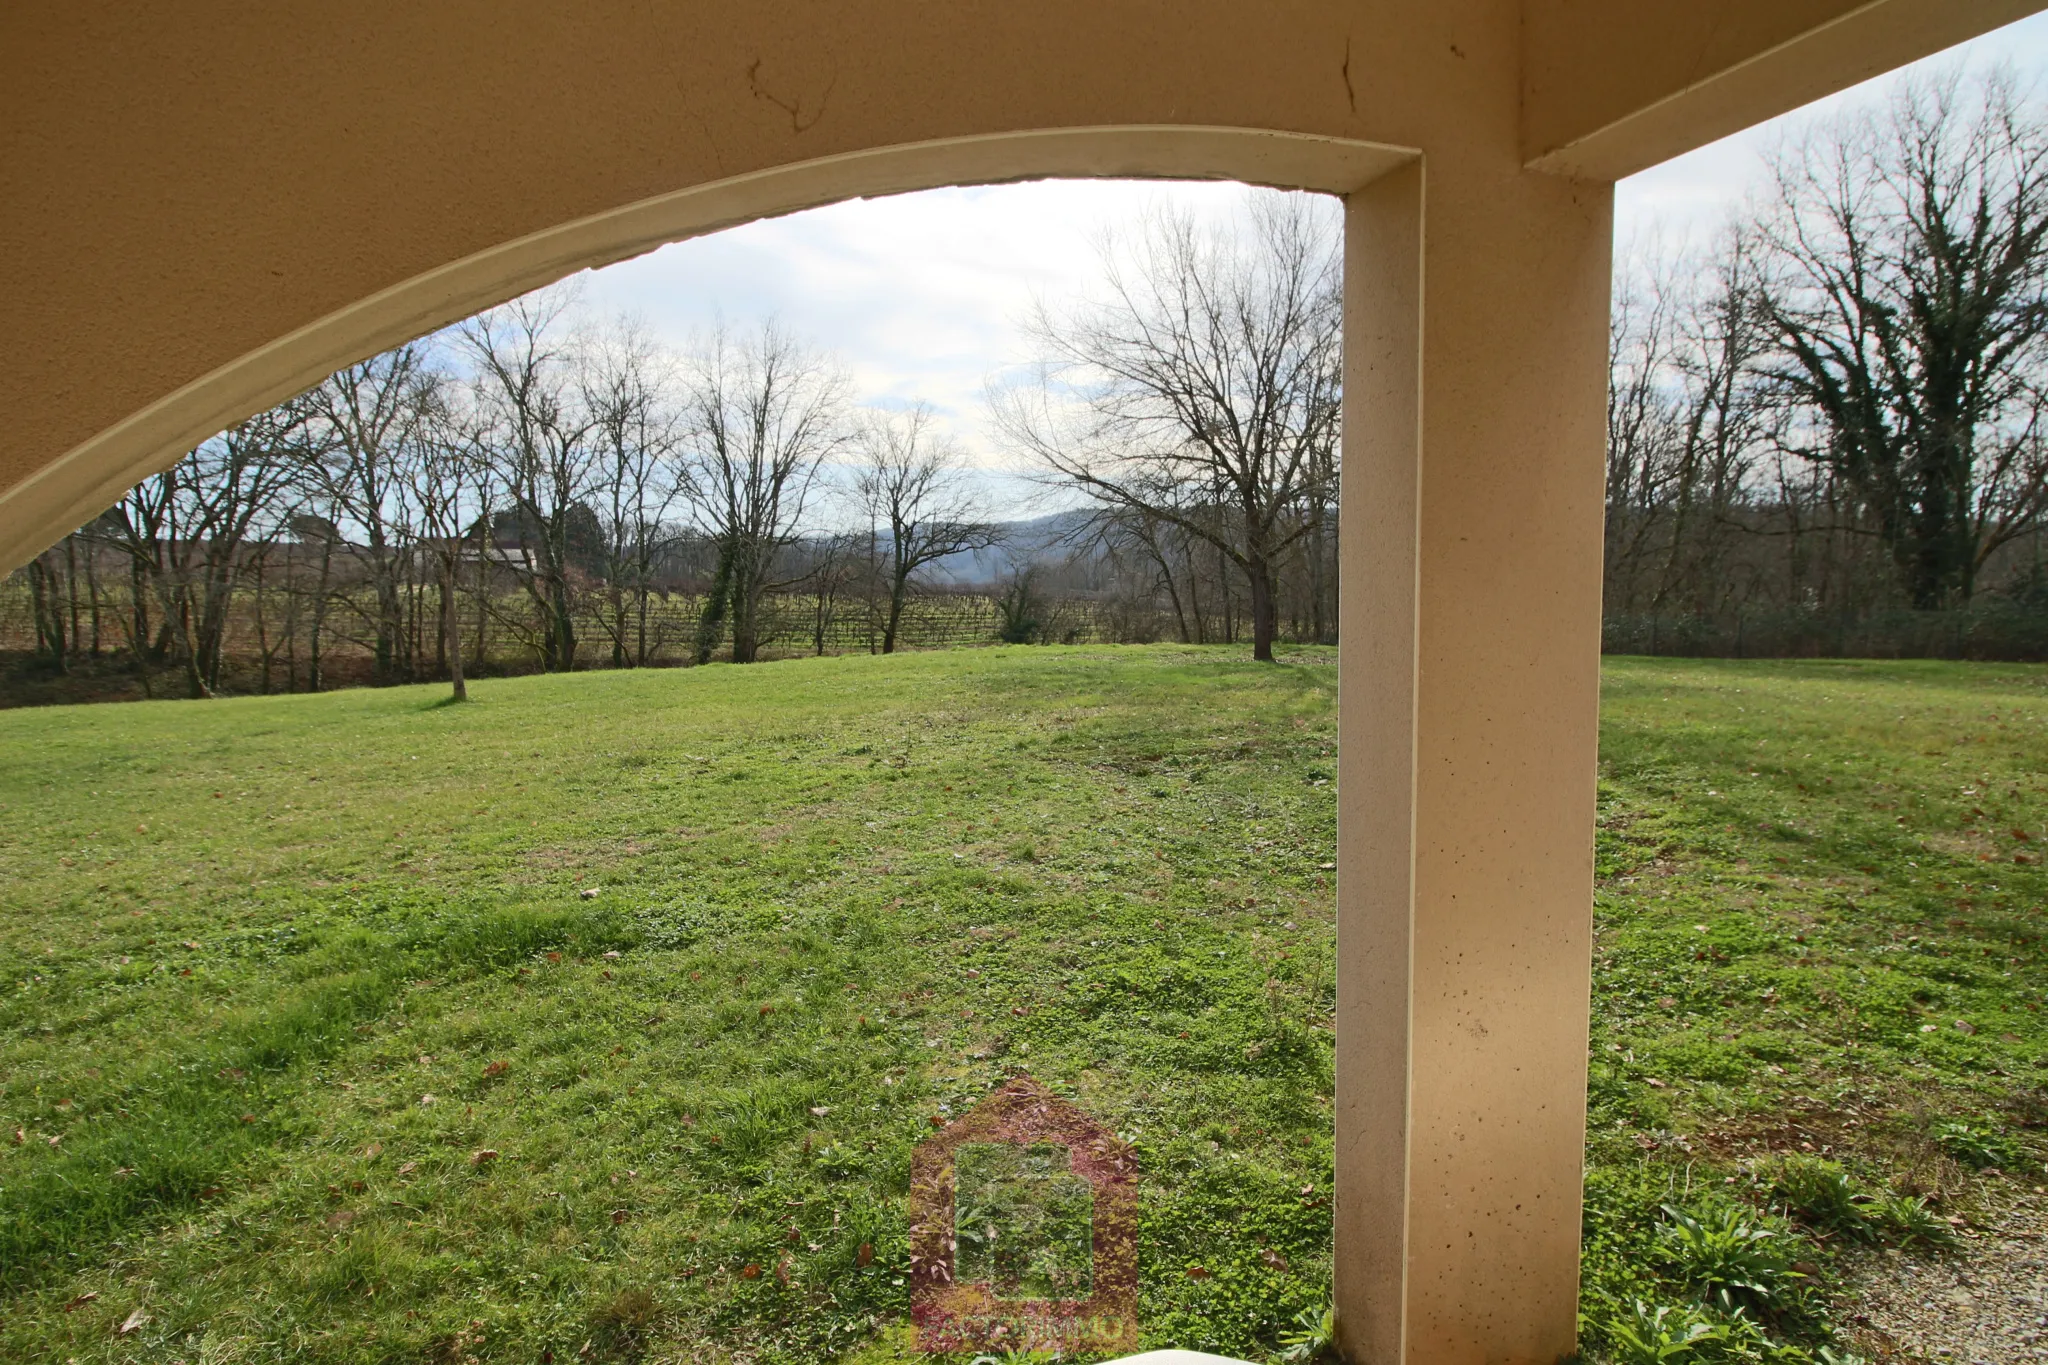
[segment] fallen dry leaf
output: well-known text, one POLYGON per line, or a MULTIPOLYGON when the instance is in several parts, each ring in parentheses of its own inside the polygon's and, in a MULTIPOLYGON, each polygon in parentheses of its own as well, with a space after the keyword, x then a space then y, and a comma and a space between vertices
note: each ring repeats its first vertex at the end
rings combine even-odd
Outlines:
POLYGON ((150 1315, 143 1309, 138 1307, 129 1314, 116 1330, 118 1335, 126 1336, 134 1333, 150 1320, 150 1315))
POLYGON ((62 1306, 64 1312, 69 1313, 99 1298, 99 1291, 85 1291, 62 1306))
POLYGON ((740 1275, 744 1279, 751 1280, 759 1278, 762 1269, 757 1263, 749 1263, 741 1269, 740 1275))
POLYGON ((830 1106, 819 1105, 809 1108, 809 1113, 814 1116, 823 1117, 831 1112, 830 1106))
POLYGON ((498 1159, 500 1153, 494 1149, 480 1149, 472 1153, 469 1161, 472 1166, 480 1167, 498 1159))
POLYGON ((487 1080, 502 1075, 509 1071, 510 1065, 508 1061, 500 1060, 495 1060, 486 1065, 483 1071, 483 1075, 487 1080))
POLYGON ((863 1242, 858 1249, 856 1260, 858 1266, 865 1267, 871 1264, 873 1259, 873 1248, 871 1243, 863 1242))
POLYGON ((409 1175, 418 1170, 418 1163, 415 1161, 407 1161, 397 1169, 396 1174, 401 1177, 409 1175))

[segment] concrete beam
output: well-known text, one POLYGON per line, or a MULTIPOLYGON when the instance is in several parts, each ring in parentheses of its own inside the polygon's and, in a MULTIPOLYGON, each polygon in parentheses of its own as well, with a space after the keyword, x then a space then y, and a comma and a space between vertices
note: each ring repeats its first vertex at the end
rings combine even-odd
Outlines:
POLYGON ((1935 53, 2041 9, 2043 0, 1720 0, 1527 0, 1523 24, 1523 155, 1529 168, 1591 179, 1616 180, 1916 59, 1935 53))

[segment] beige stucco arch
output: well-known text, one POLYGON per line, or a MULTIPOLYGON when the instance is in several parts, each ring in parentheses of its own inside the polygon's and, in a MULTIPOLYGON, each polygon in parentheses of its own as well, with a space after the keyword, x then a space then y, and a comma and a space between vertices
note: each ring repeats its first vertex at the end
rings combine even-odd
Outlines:
POLYGON ((1354 140, 1255 129, 1153 125, 1037 130, 952 138, 840 154, 725 177, 609 209, 503 241, 384 287, 228 360, 74 446, 0 496, 0 514, 31 527, 26 551, 93 517, 143 478, 225 426, 316 384, 341 365, 364 358, 565 276, 733 225, 841 201, 940 187, 1059 177, 1224 180, 1348 195, 1416 153, 1354 140))
POLYGON ((366 1, 76 3, 0 10, 0 569, 20 563, 206 433, 374 350, 574 270, 729 223, 857 195, 1053 174, 1218 176, 1343 193, 1348 199, 1337 1147, 1336 1293, 1343 1346, 1360 1361, 1548 1365, 1573 1348, 1584 1095, 1611 181, 1625 174, 2041 7, 2040 0, 964 0, 366 1))

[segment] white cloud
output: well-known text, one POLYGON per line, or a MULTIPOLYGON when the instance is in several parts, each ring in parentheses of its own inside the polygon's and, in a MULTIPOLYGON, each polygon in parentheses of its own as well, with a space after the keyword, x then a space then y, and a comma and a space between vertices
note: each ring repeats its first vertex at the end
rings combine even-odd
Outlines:
POLYGON ((929 402, 980 461, 999 460, 985 431, 981 393, 986 375, 1031 358, 1017 325, 1038 297, 1055 302, 1095 277, 1097 235, 1161 200, 1203 212, 1227 210, 1247 193, 1238 185, 1103 181, 1052 181, 1002 186, 948 189, 839 204, 683 242, 588 275, 583 284, 585 302, 597 312, 637 311, 657 335, 679 345, 720 319, 742 327, 772 314, 812 341, 837 353, 850 372, 859 401, 881 406, 929 402))

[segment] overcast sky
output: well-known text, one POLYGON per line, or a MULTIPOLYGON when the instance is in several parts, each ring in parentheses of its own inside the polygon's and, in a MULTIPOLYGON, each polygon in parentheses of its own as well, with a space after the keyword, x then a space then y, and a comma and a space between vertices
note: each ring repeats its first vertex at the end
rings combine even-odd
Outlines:
MULTIPOLYGON (((678 344, 719 318, 744 327, 772 314, 813 342, 836 352, 850 373, 859 402, 881 406, 928 401, 985 469, 1004 462, 986 430, 981 394, 987 377, 1031 358, 1017 325, 1036 295, 1055 302, 1093 279, 1098 235, 1160 200, 1223 214, 1247 191, 1229 185, 1065 181, 927 192, 831 206, 679 243, 582 277, 585 300, 595 311, 638 313, 657 335, 678 344)), ((1667 242, 1708 233, 1736 209, 1758 180, 1764 154, 1790 130, 1858 103, 1881 99, 1898 72, 1638 175, 1618 187, 1617 246, 1655 235, 1667 242)), ((1930 61, 2010 64, 2023 79, 2048 89, 2048 15, 2036 15, 1930 61)), ((991 487, 1017 488, 998 476, 991 487)))

